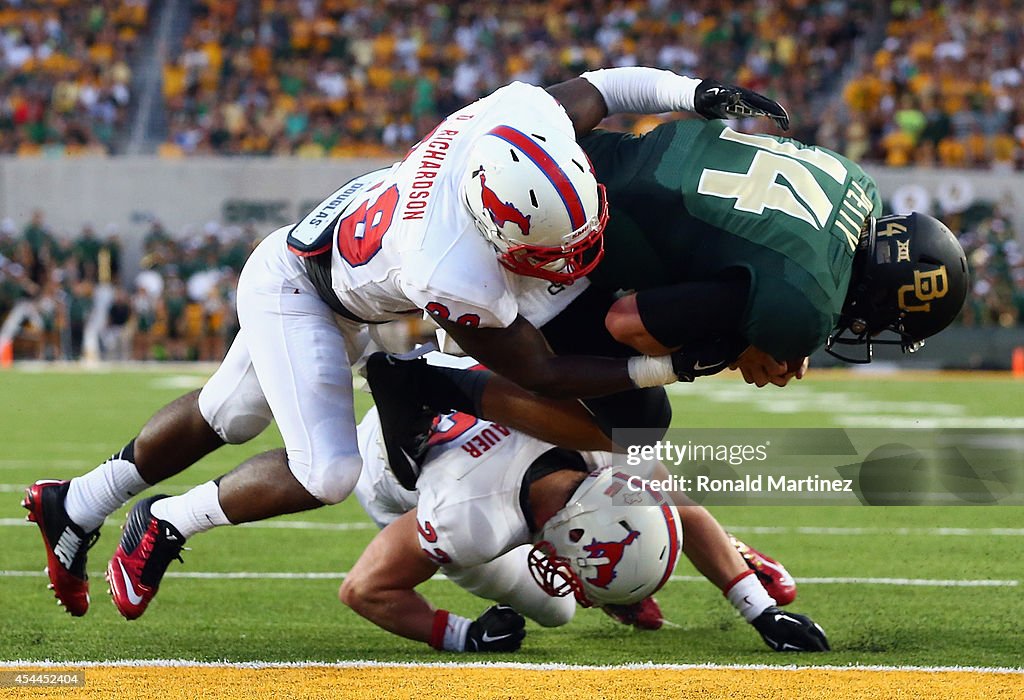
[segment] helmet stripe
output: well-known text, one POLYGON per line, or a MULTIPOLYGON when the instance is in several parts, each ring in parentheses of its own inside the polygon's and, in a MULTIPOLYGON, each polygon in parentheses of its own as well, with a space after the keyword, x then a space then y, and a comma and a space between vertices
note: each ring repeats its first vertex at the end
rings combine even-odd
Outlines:
POLYGON ((500 125, 487 133, 502 139, 519 149, 535 164, 553 185, 561 198, 568 214, 572 231, 577 231, 586 224, 587 219, 581 198, 567 175, 553 158, 535 141, 517 129, 506 125, 500 125))
POLYGON ((670 577, 674 570, 680 547, 677 534, 677 529, 675 521, 677 514, 675 510, 668 505, 662 505, 661 508, 667 525, 669 538, 669 558, 666 569, 660 582, 655 590, 660 590, 670 577))

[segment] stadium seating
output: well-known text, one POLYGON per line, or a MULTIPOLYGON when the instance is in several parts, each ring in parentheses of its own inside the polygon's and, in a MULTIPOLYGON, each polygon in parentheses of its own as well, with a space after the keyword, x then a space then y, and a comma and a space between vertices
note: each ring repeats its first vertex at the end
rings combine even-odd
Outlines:
POLYGON ((851 117, 844 134, 838 135, 840 149, 853 150, 851 157, 899 166, 990 168, 1010 171, 1021 167, 1024 126, 1019 105, 1024 94, 1024 75, 1016 46, 1021 40, 1020 10, 1014 4, 986 0, 972 3, 933 2, 894 4, 894 13, 878 50, 859 66, 858 74, 843 88, 844 103, 851 117))
MULTIPOLYGON (((813 111, 802 109, 819 93, 833 89, 829 80, 852 56, 853 41, 866 30, 865 12, 855 4, 760 3, 747 0, 679 5, 665 2, 487 2, 468 4, 394 2, 369 4, 341 0, 319 3, 267 0, 243 14, 234 2, 200 1, 183 47, 164 67, 164 97, 174 118, 162 154, 169 157, 196 154, 291 154, 306 157, 378 156, 385 151, 399 153, 446 114, 512 80, 550 85, 595 67, 638 64, 653 65, 742 84, 783 99, 792 108, 797 134, 814 135, 813 111)), ((621 121, 619 126, 650 128, 657 120, 621 121)))
POLYGON ((4 3, 0 11, 0 153, 13 153, 23 156, 62 156, 95 155, 113 152, 118 137, 126 133, 128 110, 130 104, 133 53, 148 25, 148 0, 100 0, 89 3, 62 2, 58 0, 38 0, 34 2, 4 3))

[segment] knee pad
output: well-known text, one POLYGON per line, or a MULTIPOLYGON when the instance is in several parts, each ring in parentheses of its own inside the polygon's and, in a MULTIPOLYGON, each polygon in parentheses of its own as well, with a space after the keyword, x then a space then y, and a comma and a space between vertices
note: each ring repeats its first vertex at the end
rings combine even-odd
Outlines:
POLYGON ((289 456, 289 468, 302 486, 313 496, 326 505, 331 505, 341 502, 351 494, 356 487, 362 466, 362 461, 358 453, 341 455, 317 464, 305 464, 296 462, 289 456))
POLYGON ((228 444, 241 444, 257 436, 270 425, 272 416, 265 400, 249 402, 240 397, 223 402, 219 406, 210 401, 204 388, 200 393, 198 401, 201 414, 214 431, 228 444))

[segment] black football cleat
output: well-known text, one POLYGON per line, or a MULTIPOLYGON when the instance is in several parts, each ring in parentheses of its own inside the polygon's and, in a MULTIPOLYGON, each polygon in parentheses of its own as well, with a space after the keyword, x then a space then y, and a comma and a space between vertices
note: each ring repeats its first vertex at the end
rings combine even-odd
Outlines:
POLYGON ((130 512, 118 548, 108 565, 106 575, 114 605, 125 619, 132 620, 142 615, 157 592, 161 580, 170 562, 175 559, 182 561, 180 554, 186 540, 175 527, 168 522, 151 516, 152 503, 168 496, 158 495, 138 501, 130 512))
POLYGON ((405 359, 383 352, 371 354, 366 363, 366 377, 379 415, 382 435, 389 466, 402 487, 414 491, 422 464, 426 456, 430 434, 437 412, 425 404, 420 398, 423 371, 427 371, 427 363, 423 358, 405 359))
POLYGON ((87 533, 69 518, 64 506, 70 481, 41 480, 26 489, 21 505, 29 511, 28 521, 36 523, 39 527, 47 554, 47 573, 50 581, 48 588, 52 590, 59 603, 73 616, 83 616, 87 611, 90 603, 88 577, 86 570, 87 553, 100 536, 99 528, 87 533))

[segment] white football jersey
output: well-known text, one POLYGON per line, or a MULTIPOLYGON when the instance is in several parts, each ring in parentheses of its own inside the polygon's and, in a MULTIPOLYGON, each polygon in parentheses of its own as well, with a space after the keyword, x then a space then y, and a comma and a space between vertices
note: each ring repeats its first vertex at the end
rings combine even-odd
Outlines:
POLYGON ((587 287, 585 280, 564 288, 542 280, 514 275, 501 266, 492 247, 479 232, 458 192, 474 140, 502 123, 527 131, 536 130, 538 124, 573 135, 573 124, 562 107, 544 89, 516 81, 450 115, 393 166, 355 179, 327 198, 292 230, 292 237, 310 246, 328 241, 322 230, 342 214, 331 237, 333 290, 343 304, 358 317, 370 321, 386 321, 423 309, 437 318, 484 327, 506 327, 521 313, 536 326, 545 323, 587 287))
MULTIPOLYGON (((357 498, 378 526, 383 527, 403 513, 416 507, 420 545, 434 561, 443 566, 468 567, 490 561, 518 546, 532 542, 530 531, 520 504, 520 493, 526 472, 535 459, 552 448, 550 444, 492 422, 459 413, 443 415, 430 442, 431 446, 414 491, 403 490, 388 468, 377 412, 374 406, 358 425, 359 447, 363 462, 363 469, 355 491, 357 498)), ((612 454, 603 452, 581 452, 582 459, 592 471, 612 464, 612 454)), ((432 363, 463 367, 475 365, 473 358, 456 358, 433 353, 427 356, 432 363)))

